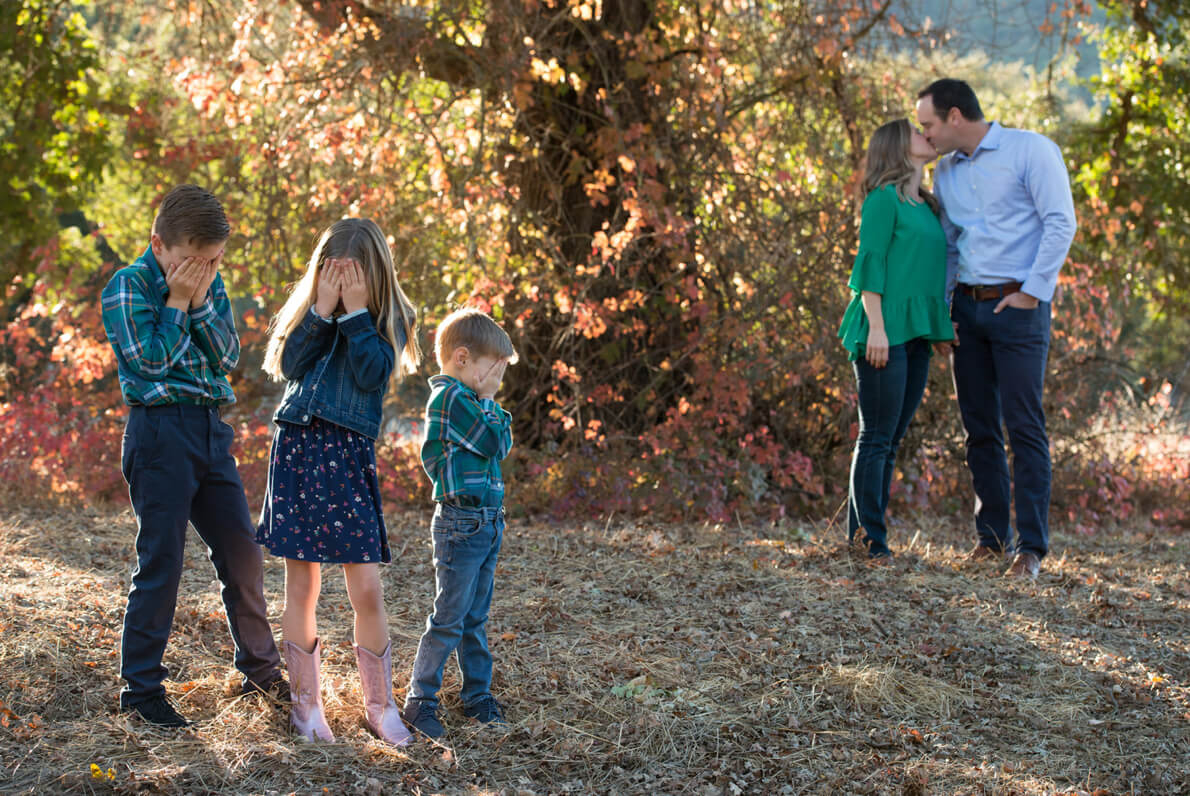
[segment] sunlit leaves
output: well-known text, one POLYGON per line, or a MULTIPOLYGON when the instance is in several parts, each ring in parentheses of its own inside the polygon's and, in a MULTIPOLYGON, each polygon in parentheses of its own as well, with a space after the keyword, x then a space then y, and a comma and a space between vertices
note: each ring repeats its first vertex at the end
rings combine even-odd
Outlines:
POLYGON ((0 284, 7 285, 14 275, 27 272, 18 251, 27 256, 29 249, 43 243, 57 226, 56 211, 75 208, 89 193, 112 151, 108 118, 98 109, 107 99, 95 72, 100 57, 79 8, 87 8, 87 4, 68 5, 47 0, 24 0, 6 5, 0 19, 0 176, 0 234, 3 238, 0 284))
MULTIPOLYGON (((1080 117, 1036 75, 978 54, 923 57, 881 49, 889 42, 928 46, 930 33, 884 3, 817 4, 734 0, 493 0, 487 3, 176 2, 168 6, 132 0, 111 4, 90 33, 103 47, 62 39, 77 68, 58 82, 77 110, 43 118, 49 151, 80 152, 81 131, 108 125, 115 157, 89 206, 128 259, 142 248, 152 205, 168 186, 188 179, 206 184, 222 197, 235 229, 225 278, 245 311, 243 329, 248 354, 325 224, 345 214, 373 217, 386 232, 427 329, 459 302, 482 307, 507 325, 522 355, 501 397, 517 418, 518 457, 509 462, 511 477, 539 477, 552 504, 727 516, 752 504, 776 515, 839 503, 845 483, 855 385, 834 336, 855 241, 853 190, 867 135, 879 122, 910 111, 921 73, 940 70, 979 75, 998 119, 1048 133, 1068 146, 1084 230, 1064 282, 1070 301, 1055 328, 1055 362, 1095 356, 1122 338, 1129 297, 1185 295, 1185 133, 1184 56, 1177 40, 1121 31, 1105 43, 1104 116, 1082 139, 1067 142, 1080 117), (96 100, 117 77, 129 100, 117 113, 96 100), (582 470, 541 459, 561 452, 585 463, 582 470)), ((7 282, 10 301, 28 290, 23 326, 6 339, 25 364, 39 344, 79 375, 75 390, 111 383, 86 318, 62 319, 51 336, 32 337, 76 279, 7 282)), ((902 474, 918 504, 960 482, 948 456, 958 425, 941 383, 925 406, 902 474)), ((66 175, 59 197, 87 184, 86 167, 50 157, 46 173, 66 175)), ((392 396, 390 412, 416 414, 424 383, 415 378, 392 396)), ((235 376, 243 407, 273 399, 246 368, 235 376)), ((40 260, 92 274, 99 266, 89 259, 46 254, 40 260)), ((1063 380, 1052 385, 1068 406, 1089 396, 1063 380)), ((1151 317, 1183 318, 1166 302, 1151 317)), ((261 469, 258 454, 244 458, 250 474, 261 469)), ((263 425, 243 428, 255 442, 263 425)))

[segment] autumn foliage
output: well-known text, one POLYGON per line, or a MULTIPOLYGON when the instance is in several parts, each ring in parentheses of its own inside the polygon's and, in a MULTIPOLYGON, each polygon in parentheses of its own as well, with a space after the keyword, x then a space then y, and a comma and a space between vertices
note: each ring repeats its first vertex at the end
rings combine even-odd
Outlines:
MULTIPOLYGON (((97 293, 116 263, 91 249, 100 238, 129 260, 144 247, 153 204, 170 185, 186 180, 204 183, 224 199, 235 228, 225 275, 242 315, 245 360, 234 378, 241 465, 250 494, 259 496, 276 392, 258 370, 263 331, 321 226, 346 213, 372 217, 391 235, 404 287, 422 308, 424 330, 460 302, 480 306, 505 324, 522 354, 500 398, 514 416, 518 446, 507 469, 515 509, 560 514, 641 513, 720 520, 742 515, 833 514, 844 500, 855 413, 854 381, 835 336, 856 236, 852 190, 868 132, 889 115, 905 114, 925 76, 887 64, 890 46, 931 47, 928 34, 885 3, 755 5, 731 0, 498 0, 484 5, 303 2, 173 4, 168 31, 147 35, 150 7, 116 2, 90 28, 111 68, 96 94, 117 134, 115 159, 79 207, 104 227, 33 242, 8 289, 1 360, 0 479, 24 492, 111 500, 122 492, 118 461, 123 412, 99 321, 97 293)), ((1187 525, 1189 457, 1175 358, 1158 338, 1139 351, 1134 329, 1186 306, 1185 264, 1167 218, 1155 218, 1144 196, 1111 189, 1137 176, 1127 158, 1105 157, 1094 120, 1058 129, 1052 102, 1019 108, 1004 100, 1010 123, 1043 129, 1063 143, 1075 182, 1081 230, 1056 303, 1048 402, 1055 453, 1055 512, 1082 528, 1137 515, 1187 525), (1158 275, 1125 281, 1152 250, 1163 252, 1158 275), (1122 372, 1136 360, 1149 370, 1122 372)), ((970 499, 947 366, 936 362, 926 402, 904 448, 895 500, 943 512, 960 512, 970 499)), ((379 445, 389 503, 419 505, 427 500, 413 445, 393 435, 379 445)), ((415 418, 426 391, 417 377, 390 396, 390 418, 415 418)), ((1111 144, 1117 153, 1142 137, 1134 109, 1111 144)), ((1186 47, 1166 30, 1150 34, 1166 61, 1186 47)), ((1101 85, 1109 118, 1123 100, 1101 85)), ((1116 55, 1144 59, 1140 44, 1116 55)), ((1090 10, 1071 4, 1069 20, 1090 10)))

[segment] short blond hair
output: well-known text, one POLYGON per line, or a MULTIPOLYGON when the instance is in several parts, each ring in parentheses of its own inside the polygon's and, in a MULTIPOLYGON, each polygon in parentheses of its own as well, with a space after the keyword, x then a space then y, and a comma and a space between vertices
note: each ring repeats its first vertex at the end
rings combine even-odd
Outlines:
POLYGON ((439 324, 435 338, 434 351, 439 367, 443 367, 457 348, 465 347, 475 356, 486 356, 508 360, 510 365, 518 362, 518 356, 509 336, 501 326, 485 313, 475 308, 465 307, 452 312, 439 324))

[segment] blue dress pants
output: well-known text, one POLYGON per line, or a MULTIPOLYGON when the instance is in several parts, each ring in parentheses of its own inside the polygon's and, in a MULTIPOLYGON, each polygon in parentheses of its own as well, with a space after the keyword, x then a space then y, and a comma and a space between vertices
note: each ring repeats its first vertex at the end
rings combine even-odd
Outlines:
POLYGON ((162 682, 168 673, 162 661, 173 620, 182 572, 187 524, 192 523, 206 546, 222 588, 221 594, 235 651, 235 666, 247 680, 263 685, 279 675, 280 659, 267 618, 267 606, 263 595, 262 550, 254 541, 254 530, 241 481, 230 449, 234 432, 214 407, 174 405, 157 407, 131 407, 123 442, 122 468, 137 521, 136 562, 124 620, 121 650, 121 676, 126 682, 120 697, 124 708, 164 694, 162 682))
POLYGON ((997 550, 1030 552, 1041 558, 1048 552, 1048 514, 1051 486, 1051 461, 1042 396, 1050 336, 1050 302, 1042 302, 1032 311, 1007 307, 997 314, 993 312, 998 300, 979 301, 958 291, 952 305, 952 319, 957 323, 958 345, 954 351, 953 370, 957 397, 966 434, 966 457, 976 497, 974 515, 979 544, 997 550), (1013 548, 1010 510, 1014 496, 1018 540, 1013 548), (1013 455, 1011 483, 1003 429, 1007 432, 1013 455))

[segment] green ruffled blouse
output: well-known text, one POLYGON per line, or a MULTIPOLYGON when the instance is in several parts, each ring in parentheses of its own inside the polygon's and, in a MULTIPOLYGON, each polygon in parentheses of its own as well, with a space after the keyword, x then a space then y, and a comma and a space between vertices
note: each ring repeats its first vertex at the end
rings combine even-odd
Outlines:
POLYGON ((898 199, 895 186, 890 184, 875 190, 866 197, 862 209, 858 250, 849 282, 853 296, 844 314, 839 333, 852 361, 864 356, 869 325, 860 294, 865 291, 881 294, 885 330, 890 347, 918 338, 934 341, 951 341, 955 336, 946 299, 947 242, 941 223, 925 202, 912 203, 898 199))

